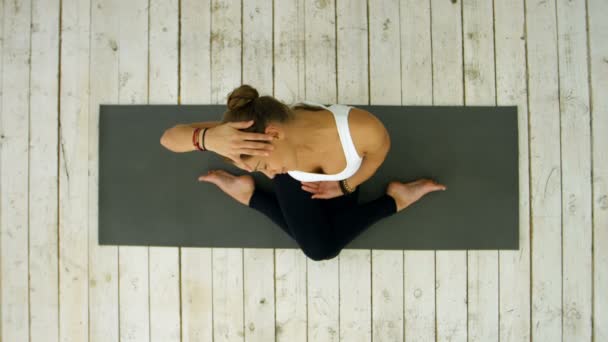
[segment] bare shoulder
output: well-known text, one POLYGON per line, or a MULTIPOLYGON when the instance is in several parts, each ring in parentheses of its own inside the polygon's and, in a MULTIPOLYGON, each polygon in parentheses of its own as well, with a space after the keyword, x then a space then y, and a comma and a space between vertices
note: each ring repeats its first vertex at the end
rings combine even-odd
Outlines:
POLYGON ((368 153, 373 153, 390 147, 390 138, 387 130, 382 121, 372 113, 363 109, 352 107, 349 113, 349 125, 355 146, 360 155, 362 156, 368 153))

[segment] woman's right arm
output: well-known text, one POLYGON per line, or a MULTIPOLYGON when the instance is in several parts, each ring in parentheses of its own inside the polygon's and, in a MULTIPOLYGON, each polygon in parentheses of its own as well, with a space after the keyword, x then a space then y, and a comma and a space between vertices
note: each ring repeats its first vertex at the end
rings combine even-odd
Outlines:
POLYGON ((249 127, 254 122, 229 122, 222 124, 216 121, 204 122, 193 123, 195 126, 180 124, 166 130, 160 140, 161 145, 174 152, 185 152, 197 150, 191 141, 196 127, 209 128, 205 134, 204 145, 208 150, 229 158, 235 162, 238 167, 249 170, 251 168, 241 162, 239 155, 243 154, 254 155, 262 155, 274 149, 271 143, 263 143, 260 141, 271 141, 273 137, 264 133, 243 132, 239 130, 249 127))
POLYGON ((166 130, 160 139, 161 145, 173 152, 188 152, 196 150, 196 149, 192 143, 192 136, 196 128, 209 128, 217 126, 222 123, 219 121, 207 121, 203 122, 197 122, 186 124, 178 124, 166 130))
POLYGON ((196 122, 185 125, 188 126, 195 128, 208 128, 216 126, 220 124, 222 122, 220 121, 207 121, 203 122, 196 122))

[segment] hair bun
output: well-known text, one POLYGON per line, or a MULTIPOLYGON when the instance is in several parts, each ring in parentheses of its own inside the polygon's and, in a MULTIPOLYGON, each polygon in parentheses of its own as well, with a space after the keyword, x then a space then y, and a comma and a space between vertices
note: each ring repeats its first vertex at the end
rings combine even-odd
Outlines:
POLYGON ((227 101, 227 106, 230 111, 237 110, 249 104, 257 98, 259 98, 259 94, 257 90, 248 84, 244 84, 234 89, 231 93, 229 93, 227 101))

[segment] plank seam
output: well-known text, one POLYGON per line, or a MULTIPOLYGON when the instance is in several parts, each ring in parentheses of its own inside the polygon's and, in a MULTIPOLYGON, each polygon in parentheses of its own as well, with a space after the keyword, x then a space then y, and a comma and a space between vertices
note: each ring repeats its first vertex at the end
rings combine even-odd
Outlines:
MULTIPOLYGON (((181 103, 181 47, 182 11, 181 13, 182 5, 182 0, 178 0, 178 27, 177 48, 178 52, 177 61, 178 66, 177 71, 177 102, 179 106, 181 103)), ((182 247, 178 247, 178 280, 179 310, 180 342, 183 341, 183 317, 182 294, 182 247)))
POLYGON ((557 61, 556 59, 557 69, 557 88, 558 110, 559 132, 560 167, 560 235, 561 251, 560 256, 561 266, 560 293, 561 297, 560 318, 561 322, 560 326, 561 332, 561 341, 563 342, 564 326, 564 291, 563 287, 564 279, 564 250, 563 231, 564 227, 563 206, 563 191, 564 187, 563 180, 563 167, 562 134, 562 114, 561 93, 560 66, 560 56, 559 27, 559 19, 557 7, 558 7, 557 0, 554 1, 555 29, 554 35, 556 44, 556 53, 557 61))
MULTIPOLYGON (((339 99, 338 72, 338 39, 337 28, 338 24, 337 17, 337 1, 339 0, 335 0, 334 5, 334 35, 335 33, 334 51, 335 69, 336 75, 335 79, 336 91, 336 100, 338 103, 339 99)), ((339 309, 338 312, 340 311, 339 309)))
POLYGON ((589 89, 588 96, 588 103, 590 119, 590 156, 591 202, 591 271, 591 328, 591 341, 595 341, 595 318, 594 314, 595 310, 595 259, 595 248, 594 244, 595 238, 595 229, 594 225, 595 221, 594 216, 594 206, 593 204, 595 196, 594 191, 594 169, 593 128, 592 119, 593 121, 593 104, 592 97, 593 91, 591 77, 591 72, 592 68, 591 59, 590 38, 589 21, 588 0, 585 3, 585 14, 586 36, 587 64, 588 74, 587 72, 589 89))
MULTIPOLYGON (((147 54, 147 102, 150 103, 150 6, 151 0, 148 0, 147 13, 147 45, 148 49, 147 54)), ((151 313, 151 306, 150 275, 151 271, 150 264, 150 247, 146 247, 147 252, 148 270, 147 274, 148 282, 148 338, 152 338, 151 328, 152 324, 151 313)))
MULTIPOLYGON (((210 248, 210 261, 211 267, 210 271, 211 283, 210 290, 211 288, 211 338, 213 342, 214 340, 215 329, 214 322, 215 322, 214 315, 214 270, 214 261, 214 248, 210 248)), ((209 65, 210 83, 214 82, 213 81, 213 69, 212 64, 213 52, 212 35, 213 35, 212 28, 213 28, 212 24, 214 11, 212 11, 212 6, 213 0, 209 0, 209 65)), ((210 93, 211 103, 216 103, 213 98, 213 86, 210 86, 210 93)))
MULTIPOLYGON (((370 18, 369 1, 370 0, 366 1, 367 21, 367 58, 368 56, 367 62, 367 66, 368 90, 368 104, 371 105, 371 72, 370 63, 371 65, 370 58, 370 18)), ((370 250, 370 255, 371 253, 371 248, 370 250)))
POLYGON ((62 35, 62 0, 59 0, 58 46, 58 76, 57 99, 57 111, 58 117, 57 138, 57 321, 58 325, 57 334, 57 341, 60 341, 61 332, 60 331, 61 326, 60 319, 61 321, 60 308, 61 304, 60 299, 60 280, 61 276, 60 267, 60 219, 61 221, 60 212, 60 154, 61 124, 61 79, 62 35))
MULTIPOLYGON (((28 62, 29 66, 28 85, 28 143, 29 141, 28 152, 28 177, 27 181, 28 185, 27 195, 28 193, 27 202, 28 212, 31 212, 30 200, 31 178, 30 172, 31 170, 31 165, 29 162, 31 158, 31 150, 29 146, 31 146, 31 139, 32 135, 31 130, 31 73, 32 65, 31 61, 32 53, 32 36, 33 14, 33 5, 31 0, 30 5, 30 14, 29 51, 28 62)), ((28 327, 28 340, 31 340, 31 304, 30 291, 31 287, 30 280, 31 276, 30 271, 30 231, 31 227, 30 222, 30 216, 28 213, 27 218, 27 265, 28 270, 27 289, 28 327)))
MULTIPOLYGON (((460 0, 460 5, 461 32, 461 60, 462 66, 461 72, 462 76, 462 102, 465 107, 467 105, 466 96, 465 69, 464 38, 464 17, 463 4, 464 0, 460 0)), ((468 284, 469 280, 469 252, 468 248, 465 252, 465 268, 466 272, 465 289, 466 316, 465 330, 466 334, 465 338, 469 339, 470 334, 469 329, 469 288, 468 284)))
POLYGON ((530 136, 531 131, 530 108, 529 83, 529 70, 528 49, 527 10, 526 1, 522 0, 523 13, 524 17, 524 29, 525 69, 526 101, 528 140, 528 185, 529 189, 528 194, 529 228, 528 245, 529 251, 528 255, 529 271, 529 317, 528 331, 529 341, 533 342, 533 336, 532 332, 533 322, 533 242, 533 215, 532 198, 531 161, 532 163, 530 136))
MULTIPOLYGON (((494 105, 496 106, 498 103, 497 73, 496 42, 496 28, 495 21, 496 23, 495 6, 495 0, 492 0, 491 7, 492 5, 492 29, 493 34, 492 38, 493 48, 494 70, 494 105)), ((500 294, 501 288, 500 286, 501 280, 500 276, 501 254, 500 250, 496 250, 497 260, 497 272, 496 276, 497 282, 497 319, 496 324, 497 338, 498 342, 500 342, 501 332, 500 326, 501 318, 501 298, 500 294)), ((519 222, 517 226, 517 230, 519 233, 519 222)), ((518 206, 519 204, 519 198, 518 200, 518 206)))

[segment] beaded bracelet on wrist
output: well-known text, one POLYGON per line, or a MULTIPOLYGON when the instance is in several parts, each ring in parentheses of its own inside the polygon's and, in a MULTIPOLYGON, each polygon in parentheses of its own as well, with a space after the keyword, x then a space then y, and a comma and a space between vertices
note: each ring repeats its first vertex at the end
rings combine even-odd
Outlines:
POLYGON ((349 194, 353 192, 354 191, 348 184, 346 179, 345 179, 341 181, 340 180, 339 184, 344 195, 349 194))
POLYGON ((204 137, 207 130, 207 128, 202 128, 198 127, 200 128, 196 128, 193 134, 193 144, 198 150, 203 151, 207 151, 204 144, 204 137), (201 130, 203 130, 202 134, 198 135, 201 130))

